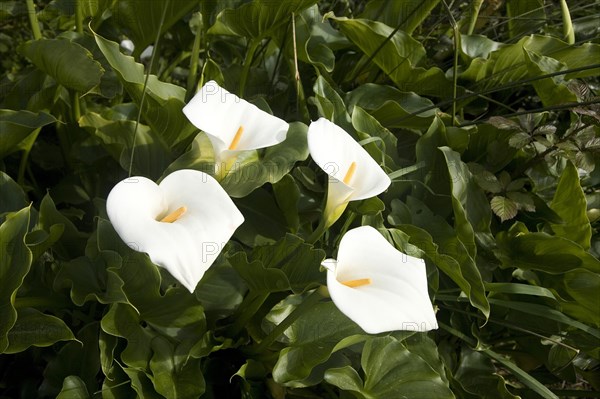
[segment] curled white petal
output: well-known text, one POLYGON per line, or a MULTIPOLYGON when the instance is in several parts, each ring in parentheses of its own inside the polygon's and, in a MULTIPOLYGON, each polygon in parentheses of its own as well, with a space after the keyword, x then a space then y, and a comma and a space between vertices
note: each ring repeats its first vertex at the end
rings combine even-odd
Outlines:
POLYGON ((158 185, 145 177, 134 177, 123 180, 112 189, 107 199, 107 212, 110 220, 120 237, 132 248, 138 251, 148 253, 152 262, 166 269, 183 285, 192 293, 206 271, 216 259, 222 249, 237 228, 245 219, 229 197, 216 180, 206 173, 193 170, 180 170, 170 174, 158 185), (180 218, 171 223, 160 222, 159 219, 184 206, 186 211, 180 218))
POLYGON ((400 330, 427 331, 438 327, 432 305, 428 295, 426 271, 424 261, 399 252, 375 229, 369 226, 363 226, 348 231, 341 240, 339 249, 336 270, 327 272, 327 284, 332 300, 341 311, 368 333, 374 334, 389 331, 400 330), (370 279, 370 283, 352 288, 341 283, 360 279, 370 279))
POLYGON ((222 88, 214 81, 208 81, 183 109, 184 115, 198 128, 208 134, 211 139, 218 161, 228 157, 228 154, 218 156, 225 151, 234 151, 251 150, 276 145, 285 140, 289 126, 289 124, 281 119, 261 110, 256 106, 244 100, 222 88), (242 130, 237 141, 236 136, 241 127, 242 130), (236 142, 234 148, 230 148, 234 141, 236 142))
POLYGON ((330 190, 333 184, 341 186, 335 191, 344 193, 351 192, 343 201, 361 200, 375 196, 386 190, 391 183, 390 179, 373 158, 346 132, 338 126, 324 118, 320 118, 310 124, 308 131, 308 146, 312 159, 332 178, 329 182, 330 190), (344 180, 352 167, 354 169, 351 178, 344 184, 344 180), (351 163, 355 163, 354 168, 351 163))

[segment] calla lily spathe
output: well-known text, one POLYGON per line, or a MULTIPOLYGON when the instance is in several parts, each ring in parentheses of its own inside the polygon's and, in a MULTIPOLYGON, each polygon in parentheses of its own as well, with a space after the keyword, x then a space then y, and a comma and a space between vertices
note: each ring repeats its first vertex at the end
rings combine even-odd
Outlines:
POLYGON ((323 262, 323 266, 327 268, 327 284, 330 295, 337 308, 355 322, 366 332, 372 334, 397 330, 428 331, 438 327, 433 308, 427 290, 427 280, 424 260, 409 256, 398 251, 375 229, 369 226, 362 226, 349 231, 343 236, 339 248, 337 260, 328 259, 323 262))
POLYGON ((348 133, 338 126, 324 118, 311 123, 308 130, 308 146, 312 158, 329 176, 328 190, 324 216, 327 220, 326 226, 332 225, 343 212, 349 201, 365 199, 375 196, 386 190, 391 183, 390 179, 373 158, 348 133))
POLYGON ((289 124, 281 119, 261 110, 256 106, 244 100, 222 88, 214 81, 208 81, 182 110, 192 124, 206 133, 211 141, 215 155, 216 175, 224 178, 224 173, 218 171, 223 169, 230 170, 235 159, 240 151, 251 150, 272 146, 285 141, 289 124))
POLYGON ((109 219, 122 240, 135 250, 148 253, 152 262, 168 270, 168 272, 192 293, 206 271, 213 263, 223 247, 235 231, 243 222, 244 218, 231 199, 215 179, 209 175, 200 171, 183 169, 173 172, 163 179, 159 185, 144 177, 131 177, 120 182, 110 191, 106 205, 109 219))

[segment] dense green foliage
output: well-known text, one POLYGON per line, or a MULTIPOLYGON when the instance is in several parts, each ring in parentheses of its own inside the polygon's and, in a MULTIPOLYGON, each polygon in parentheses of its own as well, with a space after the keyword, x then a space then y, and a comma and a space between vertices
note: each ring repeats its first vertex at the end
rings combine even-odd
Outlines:
POLYGON ((456 1, 178 0, 1 0, 0 11, 0 285, 0 397, 215 398, 434 398, 600 397, 600 113, 600 4, 595 1, 523 0, 456 1), (111 188, 130 173, 157 180, 180 168, 202 169, 213 160, 209 140, 186 119, 181 108, 209 79, 292 124, 286 142, 251 154, 221 182, 246 219, 191 295, 144 254, 133 251, 117 236, 106 215, 106 198, 111 188), (321 260, 334 256, 343 232, 360 225, 373 225, 401 251, 426 260, 429 286, 440 329, 426 333, 396 332, 368 336, 316 290, 326 282, 321 260), (392 178, 392 186, 379 197, 350 203, 340 220, 313 244, 308 239, 320 221, 327 177, 308 155, 306 125, 321 116, 329 119, 353 135, 392 178), (126 38, 135 45, 131 55, 119 44, 126 38), (142 52, 153 43, 152 57, 142 52))

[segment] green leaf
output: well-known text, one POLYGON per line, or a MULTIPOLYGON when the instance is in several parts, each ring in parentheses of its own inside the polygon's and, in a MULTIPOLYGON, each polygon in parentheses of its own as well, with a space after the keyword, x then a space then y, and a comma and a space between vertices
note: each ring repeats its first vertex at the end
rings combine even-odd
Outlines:
POLYGON ((341 31, 366 55, 372 58, 373 62, 403 91, 414 91, 418 93, 438 97, 452 97, 453 87, 451 81, 446 78, 442 70, 435 67, 428 69, 417 67, 425 55, 425 50, 419 42, 401 30, 396 31, 392 36, 394 29, 382 23, 363 19, 349 19, 345 17, 328 16, 339 25, 341 31))
MULTIPOLYGON (((567 102, 576 102, 577 98, 567 87, 562 76, 559 75, 554 77, 534 81, 533 85, 543 104, 547 106, 559 104, 567 102)), ((566 70, 566 65, 550 57, 541 55, 528 49, 524 49, 524 58, 531 75, 538 75, 550 74, 561 71, 566 70)))
POLYGON ((596 273, 600 273, 600 261, 586 251, 582 247, 571 240, 565 238, 537 232, 529 233, 522 223, 518 222, 507 231, 500 232, 497 236, 498 243, 502 249, 504 254, 503 264, 507 267, 516 267, 528 270, 538 270, 553 274, 561 274, 579 268, 583 268, 596 273))
POLYGON ((461 34, 460 39, 461 53, 470 58, 488 58, 489 54, 494 51, 498 49, 501 45, 501 43, 496 42, 485 36, 479 35, 473 35, 461 34))
POLYGON ((492 211, 500 218, 502 222, 513 218, 516 216, 518 209, 517 204, 512 200, 508 198, 501 196, 495 196, 491 199, 490 203, 492 211))
POLYGON ((202 396, 205 390, 205 386, 204 379, 202 375, 200 362, 197 358, 184 362, 177 358, 173 345, 165 337, 157 337, 151 342, 153 355, 150 361, 150 369, 152 373, 151 379, 157 392, 167 398, 194 398, 202 396))
POLYGON ((564 223, 558 224, 552 224, 551 226, 556 235, 573 241, 580 245, 585 249, 589 249, 591 244, 592 229, 586 212, 587 208, 587 204, 584 192, 580 184, 578 173, 576 168, 572 163, 568 162, 559 180, 554 197, 550 206, 562 219, 564 223))
MULTIPOLYGON (((296 19, 296 33, 297 53, 298 59, 324 69, 329 72, 333 71, 335 62, 335 55, 333 51, 339 47, 344 47, 348 44, 346 39, 328 23, 323 21, 323 17, 320 13, 316 4, 301 12, 296 19)), ((293 43, 290 43, 288 50, 291 54, 293 50, 293 43)), ((294 40, 290 36, 288 40, 294 40)))
POLYGON ((370 83, 364 83, 346 95, 346 103, 349 109, 354 113, 354 107, 358 106, 369 112, 382 125, 388 128, 402 128, 423 129, 427 128, 431 125, 436 114, 436 109, 432 101, 420 96, 412 92, 403 92, 391 86, 381 85, 377 85, 370 83))
POLYGON ((14 325, 17 318, 17 312, 14 306, 16 292, 21 285, 31 266, 32 256, 31 252, 27 247, 25 243, 25 236, 28 230, 30 218, 30 208, 26 207, 15 213, 9 215, 5 221, 0 226, 0 321, 0 353, 4 353, 9 344, 7 335, 9 331, 14 325))
POLYGON ((75 340, 73 333, 62 320, 54 316, 44 314, 33 308, 24 308, 18 310, 17 320, 8 333, 8 346, 3 353, 16 353, 21 352, 32 346, 44 347, 49 346, 61 341, 75 340))
POLYGON ((313 86, 313 88, 315 95, 315 104, 319 111, 319 115, 333 122, 348 132, 352 132, 351 126, 351 120, 341 95, 331 85, 323 76, 318 76, 313 86))
POLYGON ((147 176, 154 180, 162 174, 171 160, 170 150, 162 140, 146 125, 138 124, 136 130, 136 122, 132 120, 124 120, 110 121, 95 113, 91 112, 83 116, 79 121, 80 126, 85 128, 101 141, 107 151, 121 166, 124 170, 129 171, 133 151, 132 175, 147 176))
POLYGON ((491 214, 486 197, 481 189, 476 183, 468 167, 461 159, 460 154, 452 150, 448 147, 441 147, 440 149, 444 155, 448 169, 452 194, 452 202, 455 218, 455 227, 459 238, 467 247, 472 257, 475 257, 474 232, 491 234, 490 230, 491 214))
POLYGON ((600 327, 600 315, 598 311, 600 307, 600 297, 597 292, 600 292, 600 275, 584 269, 576 269, 565 274, 564 279, 564 291, 575 300, 563 304, 563 308, 565 312, 573 316, 590 324, 600 327))
POLYGON ((75 376, 69 376, 64 379, 64 382, 62 388, 56 399, 86 399, 90 397, 85 384, 79 377, 75 376))
POLYGON ((150 2, 143 0, 128 0, 112 2, 112 13, 118 24, 125 28, 135 45, 135 49, 134 53, 139 55, 147 46, 155 41, 159 31, 164 34, 171 27, 197 6, 197 2, 185 0, 170 0, 167 2, 150 2), (161 20, 165 7, 167 7, 164 19, 161 26, 161 20))
POLYGON ((508 142, 510 146, 517 149, 521 149, 522 148, 531 142, 532 140, 531 136, 527 133, 523 132, 515 132, 510 138, 508 142))
POLYGON ((266 245, 255 248, 252 253, 252 260, 259 260, 266 268, 276 268, 282 270, 287 277, 291 288, 294 293, 301 293, 320 284, 325 284, 325 274, 319 271, 321 263, 325 258, 325 252, 320 249, 314 249, 312 245, 306 243, 300 238, 291 234, 287 234, 274 245, 266 245))
POLYGON ((292 13, 297 14, 316 3, 318 0, 291 0, 283 2, 274 2, 266 0, 253 0, 234 9, 226 9, 219 13, 216 23, 208 31, 209 34, 231 34, 254 39, 259 38, 263 38, 272 34, 278 29, 287 23, 291 24, 291 17, 292 13))
POLYGON ((367 340, 363 349, 361 360, 361 364, 365 374, 365 380, 363 394, 368 398, 402 397, 417 398, 454 398, 454 396, 439 374, 422 358, 408 350, 403 343, 390 336, 367 340))
POLYGON ((282 143, 267 148, 259 153, 250 151, 250 156, 246 155, 240 156, 227 175, 220 183, 230 196, 237 198, 245 197, 253 191, 267 183, 275 183, 291 171, 296 162, 306 160, 309 154, 306 136, 308 127, 300 122, 292 122, 285 139, 282 143))
POLYGON ((65 258, 73 258, 82 253, 85 246, 85 235, 77 230, 74 224, 68 218, 58 211, 50 195, 46 193, 40 205, 39 222, 40 227, 46 231, 51 231, 52 227, 57 224, 62 224, 64 227, 64 231, 59 241, 54 244, 53 247, 59 255, 65 258))
POLYGON ((104 304, 116 302, 128 303, 127 297, 123 291, 123 282, 119 276, 117 271, 121 266, 121 257, 116 253, 112 251, 101 251, 97 257, 93 259, 86 257, 79 257, 68 262, 63 263, 56 276, 54 283, 55 289, 70 288, 70 295, 71 299, 76 305, 81 306, 86 302, 94 300, 104 304))
POLYGON ((22 209, 28 205, 28 198, 20 186, 7 174, 0 170, 0 224, 3 220, 2 216, 9 212, 15 212, 22 209))
POLYGON ((520 397, 512 395, 507 388, 505 379, 497 373, 492 361, 482 353, 463 347, 461 351, 460 360, 456 371, 453 377, 460 382, 461 386, 468 392, 481 398, 492 399, 517 399, 520 397))
POLYGON ((100 371, 99 329, 100 323, 95 321, 82 327, 77 333, 77 340, 75 340, 65 343, 49 361, 44 371, 44 380, 38 391, 39 395, 45 397, 54 397, 64 388, 64 384, 67 379, 73 380, 75 377, 82 382, 84 387, 87 387, 88 392, 94 392, 97 388, 97 376, 100 371))
POLYGON ((52 77, 60 84, 68 88, 82 93, 86 93, 99 84, 104 71, 100 64, 94 60, 91 53, 86 49, 80 45, 68 40, 60 39, 41 39, 23 43, 19 47, 19 52, 28 58, 40 69, 52 77), (74 64, 78 68, 72 68, 74 64))
POLYGON ((290 284, 285 273, 281 270, 273 268, 266 268, 260 260, 256 260, 248 261, 245 252, 238 252, 228 258, 228 260, 236 271, 244 280, 251 291, 258 293, 266 293, 286 291, 290 289, 290 284))
MULTIPOLYGON (((515 202, 519 210, 524 210, 530 212, 534 212, 536 209, 534 200, 532 196, 528 193, 517 192, 513 191, 509 191, 507 194, 508 198, 515 202)), ((515 181, 510 184, 517 182, 515 181)))
POLYGON ((520 368, 514 363, 507 358, 489 349, 482 350, 482 352, 500 364, 516 376, 522 383, 542 397, 550 399, 560 399, 551 390, 528 373, 520 368))
MULTIPOLYGON (((187 119, 182 111, 184 105, 185 91, 182 87, 162 82, 154 75, 150 75, 147 83, 142 114, 144 119, 150 127, 167 145, 172 146, 190 137, 196 129, 187 119)), ((121 53, 118 44, 95 34, 96 43, 106 58, 108 62, 115 71, 128 93, 139 107, 142 99, 145 77, 143 65, 135 62, 133 57, 127 56, 121 53)))
POLYGON ((396 164, 399 160, 397 149, 397 138, 391 132, 381 125, 377 119, 358 106, 354 106, 352 113, 352 124, 356 130, 360 140, 364 140, 372 138, 378 138, 376 142, 366 144, 364 147, 377 162, 382 163, 390 169, 397 169, 396 164))
POLYGON ((537 296, 551 299, 556 302, 556 296, 549 290, 547 288, 517 283, 485 283, 485 288, 493 294, 494 293, 512 294, 537 296))
POLYGON ((300 220, 298 213, 298 203, 300 196, 300 190, 294 178, 290 175, 285 175, 276 183, 272 185, 272 186, 276 201, 283 213, 291 232, 294 233, 298 231, 300 220))
POLYGON ((430 16, 433 9, 439 4, 439 0, 435 0, 424 2, 415 2, 407 3, 395 1, 377 0, 371 0, 365 6, 364 11, 358 16, 361 18, 380 21, 387 25, 397 27, 408 34, 412 34, 415 29, 421 25, 426 18, 430 16))
POLYGON ((234 202, 244 216, 245 222, 234 232, 234 237, 246 245, 252 247, 269 243, 273 243, 286 233, 286 223, 285 218, 279 209, 272 195, 266 189, 258 188, 244 198, 236 199, 234 202))
POLYGON ((543 0, 508 0, 506 3, 506 8, 508 19, 508 27, 510 38, 516 38, 533 33, 539 28, 544 25, 546 18, 544 7, 543 0))
POLYGON ((0 159, 18 150, 29 150, 37 137, 40 128, 57 121, 54 117, 44 112, 35 113, 24 110, 16 111, 4 109, 0 109, 0 159))
MULTIPOLYGON (((525 57, 526 51, 534 52, 540 56, 546 56, 566 65, 567 69, 583 68, 595 64, 595 54, 599 51, 600 45, 589 43, 574 47, 558 39, 548 36, 531 35, 520 39, 518 43, 505 46, 491 53, 487 60, 479 62, 472 62, 468 69, 461 74, 461 78, 474 81, 480 89, 486 89, 503 86, 523 79, 541 76, 541 70, 530 71, 525 57)), ((600 68, 596 67, 564 75, 564 79, 578 78, 597 75, 600 68)))
POLYGON ((272 372, 275 382, 288 386, 305 386, 302 382, 308 377, 316 366, 327 361, 338 344, 346 338, 358 334, 365 334, 361 329, 338 310, 332 302, 326 302, 315 305, 312 309, 301 316, 284 332, 290 343, 280 353, 272 372))

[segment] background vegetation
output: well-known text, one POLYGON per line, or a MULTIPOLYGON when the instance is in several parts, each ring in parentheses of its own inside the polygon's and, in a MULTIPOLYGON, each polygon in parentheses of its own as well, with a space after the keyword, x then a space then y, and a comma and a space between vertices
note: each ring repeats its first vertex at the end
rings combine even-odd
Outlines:
POLYGON ((600 177, 599 52, 600 5, 597 1, 503 0, 240 1, 134 0, 0 1, 0 257, 0 396, 5 397, 66 397, 347 398, 513 398, 600 397, 600 238, 600 177), (107 220, 104 201, 110 189, 131 172, 156 180, 181 167, 202 169, 210 160, 207 138, 190 124, 180 110, 204 82, 211 80, 293 124, 289 140, 259 153, 221 183, 247 218, 192 296, 144 255, 125 247, 107 220), (428 333, 398 332, 369 336, 337 310, 329 299, 303 309, 283 335, 268 334, 326 280, 318 264, 334 253, 343 232, 358 225, 374 225, 401 251, 426 259, 430 292, 441 329, 428 333), (314 245, 304 242, 318 224, 327 176, 309 159, 305 136, 307 124, 321 115, 353 134, 392 177, 392 187, 378 198, 352 203, 340 220, 314 245), (127 39, 134 44, 131 56, 118 44, 127 39))

